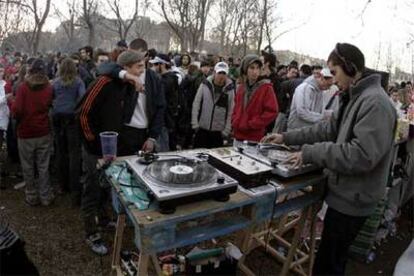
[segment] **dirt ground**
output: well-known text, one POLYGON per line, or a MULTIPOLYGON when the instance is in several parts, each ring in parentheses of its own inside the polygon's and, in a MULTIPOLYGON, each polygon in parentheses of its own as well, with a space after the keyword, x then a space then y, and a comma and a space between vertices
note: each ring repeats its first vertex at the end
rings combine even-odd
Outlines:
MULTIPOLYGON (((9 188, 0 191, 0 218, 8 222, 13 229, 18 232, 25 241, 27 254, 37 267, 42 275, 110 275, 110 255, 101 258, 90 252, 84 242, 79 210, 71 208, 69 197, 64 195, 57 198, 53 206, 47 207, 28 207, 24 202, 24 190, 14 190, 11 185, 22 180, 3 177, 2 181, 9 184, 9 188)), ((377 257, 372 263, 368 264, 350 261, 347 270, 347 275, 392 275, 397 260, 413 238, 412 225, 413 204, 411 203, 405 210, 398 221, 398 234, 391 238, 377 249, 377 257)), ((247 264, 252 270, 261 275, 276 275, 280 268, 279 264, 261 249, 257 249, 248 256, 247 264)), ((133 229, 128 229, 124 244, 128 247, 133 247, 133 229)), ((108 230, 103 236, 110 246, 113 240, 114 230, 108 230)))

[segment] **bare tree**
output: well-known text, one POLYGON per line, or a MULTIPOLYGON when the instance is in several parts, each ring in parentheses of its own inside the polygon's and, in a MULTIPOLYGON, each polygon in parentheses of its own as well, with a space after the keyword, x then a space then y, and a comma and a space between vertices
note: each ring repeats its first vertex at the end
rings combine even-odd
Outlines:
POLYGON ((75 31, 77 26, 80 26, 77 22, 79 11, 78 7, 77 2, 76 0, 66 0, 67 14, 66 16, 61 10, 61 6, 59 9, 58 7, 54 5, 54 10, 56 15, 59 19, 67 37, 67 42, 69 46, 68 48, 71 49, 73 48, 72 45, 74 42, 75 35, 75 31))
POLYGON ((93 47, 95 46, 96 42, 96 24, 98 13, 98 1, 96 0, 83 0, 82 5, 80 18, 85 25, 85 26, 88 30, 88 44, 93 47))
POLYGON ((143 0, 144 1, 141 1, 140 7, 139 9, 140 13, 133 27, 132 26, 133 30, 134 37, 136 37, 143 38, 147 36, 147 34, 151 32, 153 25, 150 19, 146 17, 148 9, 151 7, 151 0, 143 0))
POLYGON ((21 21, 22 23, 22 17, 24 13, 17 5, 13 4, 12 4, 8 1, 0 1, 0 10, 2 14, 2 16, 0 20, 0 43, 1 45, 3 41, 9 34, 14 33, 20 30, 22 26, 21 21))
POLYGON ((116 19, 112 22, 114 22, 114 26, 110 25, 112 24, 107 24, 108 26, 107 27, 113 31, 118 34, 120 40, 126 39, 129 32, 132 26, 136 23, 138 16, 139 5, 139 1, 137 0, 134 1, 134 5, 133 14, 129 17, 131 18, 124 18, 123 15, 127 13, 122 9, 121 5, 120 0, 107 0, 107 3, 110 9, 115 16, 116 19))
POLYGON ((376 57, 375 66, 375 70, 378 70, 381 59, 382 49, 382 40, 380 39, 378 43, 378 47, 376 51, 376 57))
POLYGON ((218 22, 217 26, 213 30, 213 39, 217 39, 220 43, 220 52, 225 53, 226 36, 229 26, 232 25, 232 21, 234 18, 234 12, 236 4, 236 0, 219 0, 216 5, 217 11, 213 11, 218 15, 218 22))
POLYGON ((178 39, 182 51, 190 50, 190 51, 198 49, 200 45, 202 46, 204 38, 205 26, 210 8, 213 1, 209 0, 189 1, 191 0, 160 0, 159 3, 161 7, 162 15, 178 39))
POLYGON ((263 39, 264 32, 266 28, 268 25, 267 20, 268 22, 268 15, 271 10, 268 6, 268 1, 266 0, 262 0, 261 3, 263 5, 259 5, 259 9, 260 9, 262 15, 259 29, 257 47, 257 52, 260 53, 263 39))
POLYGON ((30 50, 35 55, 38 51, 39 44, 42 32, 43 27, 49 14, 51 2, 51 0, 47 0, 43 1, 45 7, 41 8, 39 5, 40 1, 34 0, 21 0, 19 1, 8 0, 4 1, 1 1, 1 3, 9 3, 10 5, 14 5, 19 9, 24 12, 26 12, 31 15, 33 20, 28 41, 30 50))
POLYGON ((390 75, 390 79, 392 74, 392 69, 394 65, 394 60, 392 54, 392 46, 391 42, 389 42, 386 56, 386 62, 385 66, 387 71, 390 75))

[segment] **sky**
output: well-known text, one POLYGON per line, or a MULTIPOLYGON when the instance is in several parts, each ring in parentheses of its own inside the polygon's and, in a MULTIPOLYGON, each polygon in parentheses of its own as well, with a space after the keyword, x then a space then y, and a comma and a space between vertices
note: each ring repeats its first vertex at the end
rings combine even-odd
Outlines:
MULTIPOLYGON (((414 42, 407 46, 407 42, 411 41, 410 34, 414 35, 414 0, 372 0, 363 11, 368 0, 268 0, 277 2, 274 14, 284 22, 272 28, 274 36, 288 29, 295 28, 278 38, 272 46, 277 50, 290 50, 315 57, 326 59, 337 42, 347 42, 358 46, 366 56, 366 63, 369 67, 381 69, 386 70, 388 52, 392 54, 393 66, 397 66, 408 72, 412 71, 411 53, 414 52, 414 42), (378 55, 380 58, 378 63, 378 55)), ((58 18, 48 18, 45 26, 45 30, 54 30, 60 23, 58 18)), ((150 11, 148 15, 161 20, 159 16, 150 11)), ((129 0, 121 0, 127 3, 129 0)))

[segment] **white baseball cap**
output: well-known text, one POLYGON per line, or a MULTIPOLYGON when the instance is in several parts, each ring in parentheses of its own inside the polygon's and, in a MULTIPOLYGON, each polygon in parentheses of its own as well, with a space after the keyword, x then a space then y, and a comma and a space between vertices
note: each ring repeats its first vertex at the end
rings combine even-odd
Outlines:
POLYGON ((223 72, 227 75, 229 71, 229 65, 228 67, 227 63, 223 62, 219 62, 215 65, 214 70, 217 73, 223 72))
POLYGON ((163 59, 158 56, 157 55, 154 59, 150 60, 149 59, 149 63, 153 64, 157 63, 168 64, 169 62, 163 59))
POLYGON ((332 78, 333 76, 329 68, 323 68, 320 72, 320 73, 322 76, 323 77, 328 78, 332 78))

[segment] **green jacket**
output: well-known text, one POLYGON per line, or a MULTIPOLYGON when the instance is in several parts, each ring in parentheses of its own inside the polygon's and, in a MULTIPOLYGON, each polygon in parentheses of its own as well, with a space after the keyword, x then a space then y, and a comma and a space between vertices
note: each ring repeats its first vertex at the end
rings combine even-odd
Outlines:
POLYGON ((328 176, 328 185, 326 201, 329 206, 342 213, 353 216, 367 216, 372 214, 378 202, 384 196, 390 168, 397 117, 395 109, 380 84, 380 75, 373 74, 365 77, 347 91, 350 100, 343 110, 342 121, 338 120, 339 112, 335 113, 331 121, 323 121, 315 125, 284 134, 284 142, 289 145, 299 145, 306 144, 302 148, 304 163, 314 163, 325 168, 328 176))

